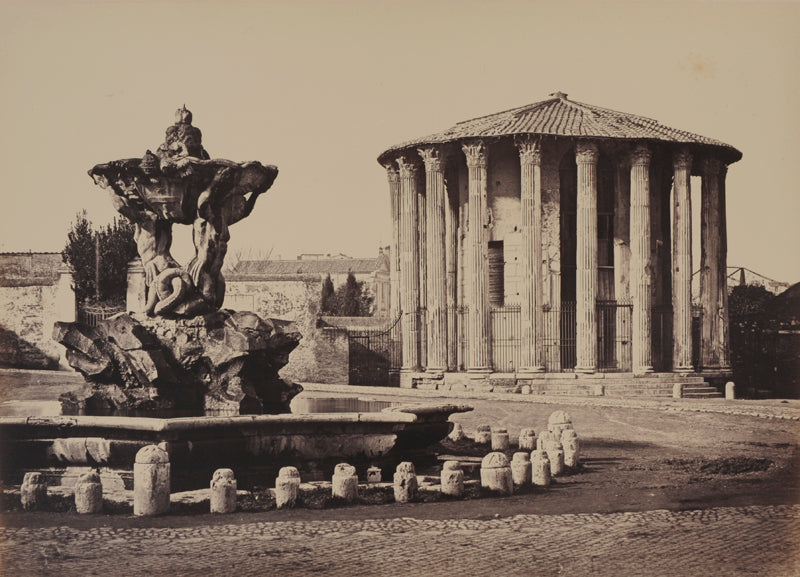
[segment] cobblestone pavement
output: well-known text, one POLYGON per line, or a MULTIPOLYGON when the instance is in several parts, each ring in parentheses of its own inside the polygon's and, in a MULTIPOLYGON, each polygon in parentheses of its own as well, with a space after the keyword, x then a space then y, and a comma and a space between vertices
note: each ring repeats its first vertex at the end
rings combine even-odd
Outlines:
POLYGON ((351 576, 382 575, 451 575, 546 576, 550 575, 701 576, 800 576, 800 504, 758 507, 724 508, 673 512, 662 510, 632 513, 559 515, 555 516, 521 515, 485 519, 425 520, 409 518, 211 524, 200 522, 193 527, 149 527, 146 519, 139 527, 123 528, 98 525, 86 531, 66 526, 45 527, 0 528, 3 577, 50 575, 62 577, 99 575, 118 576, 311 575, 351 576))

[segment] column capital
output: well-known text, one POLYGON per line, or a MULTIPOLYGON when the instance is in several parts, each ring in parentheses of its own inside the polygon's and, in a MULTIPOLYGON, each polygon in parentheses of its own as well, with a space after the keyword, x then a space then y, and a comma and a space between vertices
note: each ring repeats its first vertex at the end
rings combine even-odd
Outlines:
POLYGON ((588 141, 578 141, 575 148, 576 158, 576 162, 579 164, 596 164, 599 157, 599 151, 597 146, 594 142, 588 141))
POLYGON ((687 148, 680 148, 673 153, 673 163, 674 169, 684 169, 691 170, 693 161, 692 155, 687 148))
POLYGON ((487 148, 481 140, 462 144, 462 149, 466 157, 467 165, 470 168, 487 168, 488 152, 487 148))
POLYGON ((418 151, 424 162, 426 171, 433 171, 440 172, 444 170, 446 163, 447 156, 441 147, 435 146, 428 146, 430 147, 419 148, 418 151))
POLYGON ((703 160, 702 166, 704 174, 709 175, 714 175, 719 174, 722 166, 722 164, 718 159, 714 158, 707 158, 703 160))
POLYGON ((652 157, 652 152, 648 146, 644 144, 638 144, 631 153, 630 158, 632 166, 640 166, 649 165, 652 157))
POLYGON ((399 167, 399 176, 404 178, 417 176, 416 175, 420 168, 420 164, 414 156, 409 156, 399 156, 397 159, 397 163, 399 167))
POLYGON ((386 169, 389 182, 392 183, 399 182, 399 169, 394 161, 388 161, 382 164, 385 169, 386 169))
POLYGON ((532 164, 537 166, 541 166, 541 146, 539 140, 528 137, 522 137, 524 138, 515 139, 515 143, 519 150, 520 160, 522 164, 532 164))

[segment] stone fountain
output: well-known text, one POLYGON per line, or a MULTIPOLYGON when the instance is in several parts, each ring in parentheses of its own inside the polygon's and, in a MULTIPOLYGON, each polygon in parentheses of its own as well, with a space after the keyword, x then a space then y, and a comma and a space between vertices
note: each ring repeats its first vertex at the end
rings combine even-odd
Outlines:
POLYGON ((176 112, 175 123, 167 129, 164 144, 138 158, 118 160, 96 165, 88 172, 96 184, 108 191, 114 207, 135 225, 135 240, 145 273, 147 304, 142 313, 122 313, 91 327, 76 323, 56 323, 53 337, 66 347, 68 363, 85 377, 84 385, 61 396, 62 417, 0 417, 0 443, 3 474, 44 467, 89 466, 131 469, 136 452, 145 445, 158 444, 170 454, 170 460, 190 478, 215 467, 301 465, 309 461, 333 463, 342 459, 367 460, 385 457, 393 451, 417 451, 445 437, 450 429, 449 414, 472 409, 455 405, 399 406, 372 413, 290 414, 290 402, 303 388, 283 380, 277 375, 302 337, 291 322, 262 318, 251 312, 222 309, 226 286, 221 272, 232 225, 250 215, 259 196, 271 187, 278 173, 276 166, 211 158, 203 147, 201 131, 192 124, 192 114, 184 106, 176 112), (196 256, 183 267, 170 254, 173 224, 191 225, 196 256))

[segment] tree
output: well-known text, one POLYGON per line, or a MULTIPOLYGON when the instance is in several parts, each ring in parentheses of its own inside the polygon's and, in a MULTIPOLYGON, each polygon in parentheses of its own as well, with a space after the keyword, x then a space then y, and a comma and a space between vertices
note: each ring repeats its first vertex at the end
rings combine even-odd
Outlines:
POLYGON ((334 290, 329 274, 323 283, 323 292, 322 312, 331 316, 371 316, 374 297, 370 295, 364 281, 357 281, 353 273, 349 272, 345 283, 334 290))
POLYGON ((77 302, 82 304, 90 301, 109 302, 119 302, 124 300, 127 287, 127 265, 137 254, 133 225, 125 219, 117 219, 102 229, 94 231, 92 223, 88 220, 86 210, 78 214, 67 235, 67 242, 62 252, 62 260, 72 268, 77 302), (100 265, 98 269, 96 260, 99 248, 100 265))
POLYGON ((322 314, 333 315, 335 293, 334 288, 330 274, 328 274, 323 282, 321 296, 321 303, 320 303, 322 314))

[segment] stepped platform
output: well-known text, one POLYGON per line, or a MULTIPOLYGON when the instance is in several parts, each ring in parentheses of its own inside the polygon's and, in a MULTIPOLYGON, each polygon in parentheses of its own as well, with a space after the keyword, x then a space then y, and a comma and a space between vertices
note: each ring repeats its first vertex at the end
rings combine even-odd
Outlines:
POLYGON ((602 396, 618 398, 671 398, 708 399, 724 397, 723 393, 707 382, 704 375, 695 374, 683 375, 675 373, 652 373, 636 376, 632 373, 600 373, 586 374, 567 372, 561 373, 528 374, 520 373, 495 373, 480 375, 465 373, 407 373, 401 376, 401 388, 413 388, 422 390, 491 392, 567 396, 602 396))

